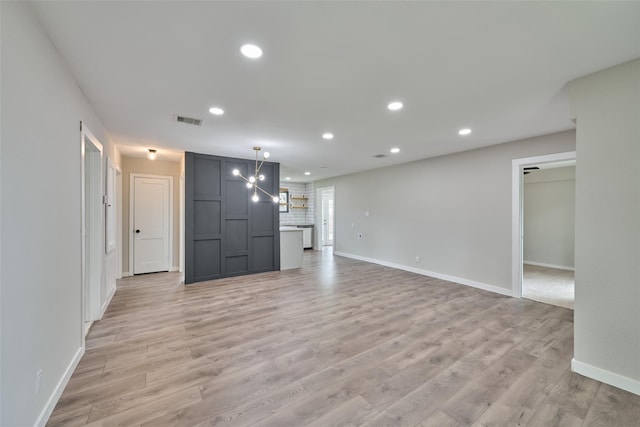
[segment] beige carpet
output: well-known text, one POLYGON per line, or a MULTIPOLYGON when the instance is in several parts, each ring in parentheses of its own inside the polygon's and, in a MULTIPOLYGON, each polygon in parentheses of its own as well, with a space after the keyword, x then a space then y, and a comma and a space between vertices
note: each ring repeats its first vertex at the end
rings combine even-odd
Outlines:
POLYGON ((570 309, 574 309, 574 272, 571 271, 523 264, 523 283, 522 296, 525 298, 570 309))

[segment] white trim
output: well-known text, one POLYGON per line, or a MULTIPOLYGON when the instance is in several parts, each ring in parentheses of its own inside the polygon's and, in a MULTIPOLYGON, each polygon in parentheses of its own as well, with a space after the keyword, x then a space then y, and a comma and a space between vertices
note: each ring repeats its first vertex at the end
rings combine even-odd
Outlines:
POLYGON ((85 342, 85 328, 87 323, 99 318, 100 306, 100 297, 104 258, 103 254, 104 242, 104 209, 102 209, 103 181, 103 146, 84 124, 80 121, 80 133, 81 139, 80 144, 81 184, 81 302, 80 332, 82 347, 85 342), (100 200, 100 208, 91 209, 94 221, 90 224, 91 230, 86 230, 87 219, 86 198, 86 163, 87 159, 86 146, 89 142, 94 147, 99 157, 97 161, 93 161, 93 167, 99 170, 93 170, 93 177, 97 180, 94 184, 98 192, 97 196, 100 200), (99 270, 99 280, 91 286, 91 280, 87 277, 87 253, 91 254, 89 261, 94 269, 99 270), (87 232, 94 238, 90 240, 90 248, 86 248, 86 236, 87 232))
POLYGON ((37 419, 34 425, 37 426, 45 426, 55 407, 70 379, 85 352, 84 346, 79 348, 69 364, 63 375, 54 389, 37 419))
POLYGON ((471 280, 425 270, 384 261, 360 256, 341 252, 335 252, 334 255, 341 256, 367 262, 381 265, 406 271, 443 280, 460 284, 508 296, 513 296, 511 290, 484 283, 471 280))
POLYGON ((100 318, 102 318, 106 311, 116 291, 116 287, 115 287, 111 289, 111 290, 107 296, 107 297, 102 307, 101 308, 101 313, 100 318))
POLYGON ((335 253, 336 243, 336 234, 335 230, 336 224, 336 188, 334 184, 333 186, 324 187, 316 189, 315 210, 315 223, 318 225, 314 234, 314 250, 323 250, 322 239, 322 193, 328 190, 332 190, 334 203, 333 204, 334 211, 333 213, 334 217, 333 224, 333 237, 332 252, 335 253))
MULTIPOLYGON (((134 218, 133 214, 134 210, 134 195, 135 197, 134 185, 136 177, 146 178, 167 179, 169 180, 169 229, 167 267, 170 271, 173 260, 173 199, 174 195, 173 188, 173 176, 169 175, 160 175, 136 173, 130 173, 129 212, 129 267, 132 272, 134 271, 133 264, 133 246, 134 218)), ((134 274, 129 274, 127 275, 131 276, 134 274)))
POLYGON ((122 275, 122 277, 130 277, 133 275, 129 272, 123 272, 122 275))
POLYGON ((184 258, 185 248, 184 244, 185 240, 185 174, 183 170, 180 177, 179 212, 179 263, 178 272, 184 272, 184 267, 185 263, 184 258))
POLYGON ((524 259, 523 264, 525 264, 535 266, 545 267, 563 270, 571 271, 575 271, 574 267, 557 265, 553 264, 543 263, 525 260, 524 259))
POLYGON ((635 394, 640 395, 640 381, 588 364, 577 360, 574 357, 571 362, 571 370, 576 373, 610 385, 635 394))
POLYGON ((122 256, 123 252, 122 237, 122 212, 123 203, 122 199, 123 191, 122 182, 123 178, 122 171, 116 164, 116 234, 117 232, 116 241, 117 246, 116 251, 116 279, 121 279, 123 276, 122 256))
POLYGON ((517 159, 512 159, 512 295, 518 298, 522 298, 522 286, 523 242, 523 223, 522 219, 523 197, 523 168, 528 165, 537 165, 562 161, 576 160, 576 151, 567 152, 541 156, 517 159))
POLYGON ((169 272, 179 272, 180 270, 179 266, 172 266, 169 270, 169 272))

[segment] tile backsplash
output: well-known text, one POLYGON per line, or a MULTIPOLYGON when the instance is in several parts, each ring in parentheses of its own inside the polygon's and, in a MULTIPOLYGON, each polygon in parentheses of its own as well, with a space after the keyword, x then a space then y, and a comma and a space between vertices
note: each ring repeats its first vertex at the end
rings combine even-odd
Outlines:
POLYGON ((289 200, 290 204, 299 205, 305 204, 307 207, 306 209, 294 208, 289 207, 289 213, 280 212, 280 225, 293 225, 314 224, 315 218, 315 188, 314 183, 302 183, 280 182, 280 188, 288 189, 289 193, 289 197, 294 196, 303 196, 309 198, 305 201, 301 200, 289 200))

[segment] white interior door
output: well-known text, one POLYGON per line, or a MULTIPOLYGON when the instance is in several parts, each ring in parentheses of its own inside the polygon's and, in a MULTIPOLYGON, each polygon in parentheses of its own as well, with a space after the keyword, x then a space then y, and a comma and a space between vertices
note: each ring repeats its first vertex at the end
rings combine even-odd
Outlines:
POLYGON ((322 214, 321 221, 322 219, 321 228, 321 242, 322 246, 332 246, 334 243, 334 191, 332 190, 326 190, 322 192, 322 199, 321 204, 322 214))
POLYGON ((133 227, 132 233, 133 245, 133 274, 138 274, 154 272, 169 271, 170 264, 171 200, 172 177, 165 177, 157 176, 151 177, 132 174, 132 205, 133 209, 131 223, 133 227))

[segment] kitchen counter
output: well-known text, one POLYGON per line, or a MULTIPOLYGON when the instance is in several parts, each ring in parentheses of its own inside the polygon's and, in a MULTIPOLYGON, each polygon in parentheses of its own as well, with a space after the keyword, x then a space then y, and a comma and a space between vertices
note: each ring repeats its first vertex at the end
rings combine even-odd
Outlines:
POLYGON ((299 268, 301 267, 303 255, 303 229, 293 226, 282 226, 280 229, 280 269, 283 270, 299 268))
POLYGON ((305 223, 307 224, 284 224, 280 227, 296 227, 303 230, 303 249, 313 249, 313 244, 314 224, 305 223))

